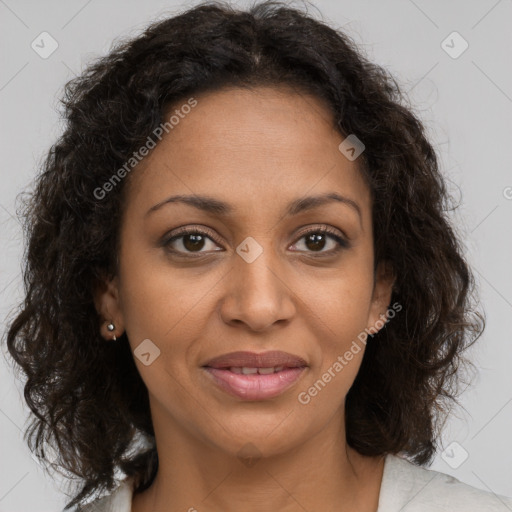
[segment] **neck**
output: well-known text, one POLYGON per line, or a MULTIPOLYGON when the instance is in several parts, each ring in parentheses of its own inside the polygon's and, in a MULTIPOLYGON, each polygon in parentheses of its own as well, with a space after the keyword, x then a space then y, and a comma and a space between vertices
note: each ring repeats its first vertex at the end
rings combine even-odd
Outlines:
POLYGON ((282 512, 303 512, 307 510, 353 510, 373 512, 377 509, 384 464, 384 457, 364 457, 346 445, 343 418, 332 421, 326 428, 312 436, 299 446, 280 452, 276 449, 270 456, 260 452, 257 447, 249 442, 235 453, 230 453, 193 436, 187 431, 176 427, 170 429, 168 420, 159 425, 157 413, 154 422, 159 461, 158 472, 151 486, 144 492, 133 496, 132 512, 146 512, 157 510, 169 512, 195 511, 242 510, 249 512, 268 510, 278 510, 282 512))

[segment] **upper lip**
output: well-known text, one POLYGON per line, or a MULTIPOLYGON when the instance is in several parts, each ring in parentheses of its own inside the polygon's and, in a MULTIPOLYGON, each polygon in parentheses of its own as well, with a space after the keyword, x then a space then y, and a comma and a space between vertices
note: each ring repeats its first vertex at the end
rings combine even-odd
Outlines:
POLYGON ((306 361, 301 357, 282 351, 269 351, 261 353, 257 353, 244 351, 238 351, 218 356, 210 360, 202 366, 216 368, 244 367, 253 368, 267 368, 283 366, 292 368, 299 367, 303 367, 307 366, 306 361))

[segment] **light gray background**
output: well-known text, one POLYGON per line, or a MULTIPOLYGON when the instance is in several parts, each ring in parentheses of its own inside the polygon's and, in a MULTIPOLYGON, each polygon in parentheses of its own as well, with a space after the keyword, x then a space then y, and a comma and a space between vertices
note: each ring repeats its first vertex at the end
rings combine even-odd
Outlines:
MULTIPOLYGON (((462 205, 454 216, 479 283, 482 302, 487 315, 487 330, 470 354, 479 370, 478 377, 461 397, 464 408, 446 424, 443 444, 456 462, 466 450, 470 456, 458 467, 451 467, 439 453, 430 468, 450 474, 478 488, 512 496, 512 342, 510 322, 512 314, 512 229, 512 181, 510 149, 512 144, 512 78, 510 57, 512 0, 453 1, 395 0, 386 2, 353 0, 312 0, 326 21, 350 33, 373 60, 390 69, 397 77, 428 128, 453 193, 462 205), (455 30, 470 44, 467 50, 455 60, 446 53, 440 44, 455 30)), ((21 228, 15 217, 15 196, 30 183, 45 153, 62 129, 57 110, 64 83, 80 71, 92 58, 105 54, 116 36, 136 36, 150 20, 180 11, 196 3, 150 0, 144 2, 81 0, 56 1, 0 0, 1 73, 0 78, 1 145, 0 228, 0 314, 3 334, 6 316, 21 297, 20 260, 23 251, 21 228), (60 46, 48 59, 42 59, 30 46, 42 31, 48 31, 60 46)), ((21 398, 23 392, 1 358, 0 367, 0 512, 60 511, 66 502, 56 482, 52 482, 35 463, 21 437, 29 412, 21 398)), ((447 41, 457 50, 460 43, 447 41)))

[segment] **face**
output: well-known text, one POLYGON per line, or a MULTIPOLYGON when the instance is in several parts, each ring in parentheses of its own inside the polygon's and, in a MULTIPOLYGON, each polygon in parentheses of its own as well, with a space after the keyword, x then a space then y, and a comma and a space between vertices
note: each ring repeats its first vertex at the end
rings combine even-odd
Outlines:
MULTIPOLYGON (((284 89, 260 88, 254 90, 226 89, 196 97, 197 103, 130 174, 122 222, 118 274, 98 296, 98 307, 105 321, 115 320, 117 335, 126 330, 137 367, 148 389, 155 431, 161 429, 234 454, 250 441, 263 453, 278 453, 305 442, 327 426, 343 426, 343 401, 359 369, 365 345, 358 341, 359 351, 352 349, 366 329, 374 330, 390 302, 392 279, 380 265, 374 281, 374 268, 370 193, 356 161, 350 161, 337 149, 344 137, 334 130, 329 110, 319 99, 284 89), (216 367, 212 359, 239 351, 254 353, 252 359, 223 358, 216 367), (288 352, 288 360, 270 355, 268 359, 256 357, 270 351, 288 352), (331 194, 338 197, 316 202, 307 198, 331 194), (274 367, 274 375, 264 375, 268 370, 254 372, 254 367, 274 367), (197 202, 169 200, 176 195, 186 196, 197 202)), ((112 335, 102 327, 105 338, 112 335)))

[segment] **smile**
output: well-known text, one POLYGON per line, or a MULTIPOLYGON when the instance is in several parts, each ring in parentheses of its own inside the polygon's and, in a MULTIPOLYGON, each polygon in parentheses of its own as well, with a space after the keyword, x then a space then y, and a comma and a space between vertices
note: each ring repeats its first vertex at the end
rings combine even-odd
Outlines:
POLYGON ((234 367, 221 369, 217 368, 204 367, 208 374, 212 376, 214 382, 222 389, 232 395, 245 400, 263 400, 272 398, 278 396, 288 389, 298 380, 306 367, 302 367, 288 368, 290 367, 262 368, 234 367))
POLYGON ((277 397, 296 383, 307 367, 306 361, 301 357, 281 351, 269 351, 260 354, 251 352, 235 352, 216 357, 207 362, 202 368, 210 375, 213 382, 221 389, 231 395, 244 400, 263 400, 277 397))

